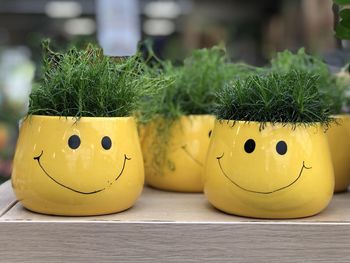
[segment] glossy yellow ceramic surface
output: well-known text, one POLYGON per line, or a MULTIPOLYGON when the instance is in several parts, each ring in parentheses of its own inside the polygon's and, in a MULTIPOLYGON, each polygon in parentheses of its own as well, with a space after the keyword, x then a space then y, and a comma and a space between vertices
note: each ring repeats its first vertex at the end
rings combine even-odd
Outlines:
POLYGON ((283 126, 279 124, 267 124, 263 130, 259 131, 259 123, 255 122, 246 123, 237 121, 233 126, 233 121, 216 122, 208 152, 204 176, 204 192, 210 203, 217 208, 228 213, 255 218, 294 218, 310 216, 319 213, 327 206, 333 194, 334 182, 333 169, 326 135, 320 125, 307 127, 299 126, 294 129, 289 125, 283 126))
POLYGON ((146 181, 150 186, 164 190, 186 192, 203 192, 202 176, 204 164, 209 144, 211 132, 214 125, 214 117, 209 115, 191 115, 182 117, 172 125, 169 131, 169 138, 165 144, 157 135, 156 130, 158 126, 156 121, 147 126, 143 134, 143 140, 142 147, 145 165, 145 171, 146 181))
POLYGON ((78 120, 68 117, 30 116, 22 124, 15 154, 12 181, 14 191, 18 199, 27 209, 42 213, 60 215, 70 215, 74 216, 107 214, 121 211, 130 208, 139 196, 143 188, 144 178, 143 161, 137 133, 136 124, 133 118, 129 117, 113 118, 96 118, 84 117, 78 120))
POLYGON ((331 124, 332 125, 327 132, 327 135, 333 163, 335 180, 335 192, 341 192, 346 191, 350 183, 350 119, 349 115, 335 115, 336 123, 331 124))

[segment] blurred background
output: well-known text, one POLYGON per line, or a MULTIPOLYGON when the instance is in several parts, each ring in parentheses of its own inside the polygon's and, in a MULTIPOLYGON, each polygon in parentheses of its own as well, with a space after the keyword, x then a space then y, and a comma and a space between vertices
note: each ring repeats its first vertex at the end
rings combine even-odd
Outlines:
POLYGON ((41 39, 49 37, 60 49, 73 45, 81 46, 88 42, 99 43, 109 56, 131 55, 135 50, 137 41, 151 38, 156 54, 161 58, 179 62, 195 48, 209 47, 221 43, 225 45, 232 60, 244 62, 260 66, 265 65, 276 52, 285 49, 295 50, 304 46, 308 52, 322 55, 332 67, 342 67, 348 59, 347 53, 340 49, 347 44, 335 39, 333 29, 335 20, 332 0, 215 0, 66 0, 55 1, 49 0, 0 0, 0 182, 8 178, 11 172, 11 161, 17 136, 18 120, 25 114, 32 80, 41 61, 40 48, 41 39))

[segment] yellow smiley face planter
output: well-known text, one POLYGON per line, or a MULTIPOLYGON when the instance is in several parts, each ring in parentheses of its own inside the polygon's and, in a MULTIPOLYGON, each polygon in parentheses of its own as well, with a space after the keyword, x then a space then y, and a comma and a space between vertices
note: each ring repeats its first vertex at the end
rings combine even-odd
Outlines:
POLYGON ((333 163, 335 180, 335 185, 334 192, 341 192, 346 191, 350 183, 350 119, 349 115, 336 115, 335 118, 337 123, 332 124, 332 126, 328 129, 327 134, 333 163))
POLYGON ((155 122, 148 125, 145 129, 143 136, 143 142, 142 146, 145 165, 145 173, 146 183, 155 188, 172 191, 187 192, 203 192, 203 186, 202 178, 203 174, 203 168, 209 144, 211 134, 214 124, 214 117, 210 115, 190 115, 182 117, 172 125, 169 134, 169 139, 166 144, 162 144, 161 139, 157 137, 157 126, 155 122), (159 151, 159 147, 165 147, 163 151, 159 151))
POLYGON ((258 218, 296 218, 309 216, 319 213, 328 205, 333 193, 334 182, 333 171, 327 138, 321 125, 313 126, 299 126, 293 127, 289 125, 267 123, 264 129, 259 130, 260 123, 256 122, 226 121, 216 121, 208 154, 204 177, 204 191, 207 198, 212 205, 225 212, 242 216, 258 218))
POLYGON ((33 211, 47 214, 77 216, 108 214, 122 211, 131 207, 139 196, 143 187, 144 179, 143 162, 135 122, 132 117, 99 118, 83 117, 78 120, 70 117, 38 116, 33 115, 24 120, 21 126, 14 161, 12 180, 14 191, 19 201, 28 209, 33 211))

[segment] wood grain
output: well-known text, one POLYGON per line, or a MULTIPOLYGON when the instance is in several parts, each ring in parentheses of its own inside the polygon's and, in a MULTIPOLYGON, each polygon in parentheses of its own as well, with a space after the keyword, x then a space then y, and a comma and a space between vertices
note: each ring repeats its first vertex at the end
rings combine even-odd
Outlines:
POLYGON ((13 206, 17 203, 16 199, 11 187, 11 182, 9 181, 7 181, 0 185, 0 217, 5 213, 13 206))
MULTIPOLYGON (((1 205, 8 208, 0 220, 0 262, 126 262, 293 262, 350 262, 350 193, 336 195, 327 209, 317 216, 295 220, 262 220, 237 217, 222 213, 211 207, 202 194, 183 194, 166 192, 145 188, 141 198, 133 208, 119 214, 91 217, 59 217, 37 214, 26 210, 18 203, 12 207, 11 205, 1 205)), ((8 183, 0 188, 1 204, 14 204, 15 200, 8 183)))
POLYGON ((127 261, 134 262, 275 262, 350 262, 349 225, 291 224, 271 224, 265 225, 253 224, 249 225, 237 223, 223 224, 168 223, 150 224, 135 223, 81 222, 70 223, 38 222, 5 222, 0 225, 0 233, 1 237, 0 244, 1 249, 0 256, 2 262, 123 262, 127 261))

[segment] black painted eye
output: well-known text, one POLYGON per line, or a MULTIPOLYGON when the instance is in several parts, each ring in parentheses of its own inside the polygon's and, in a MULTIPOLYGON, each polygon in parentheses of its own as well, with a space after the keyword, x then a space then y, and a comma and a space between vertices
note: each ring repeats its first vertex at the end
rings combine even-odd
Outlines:
POLYGON ((212 130, 210 130, 208 134, 209 139, 210 138, 212 133, 212 130))
POLYGON ((252 153, 254 151, 255 147, 255 141, 253 139, 249 139, 245 142, 244 146, 244 150, 248 153, 252 153))
POLYGON ((102 147, 106 150, 109 150, 110 149, 112 145, 112 141, 111 141, 110 137, 106 136, 104 136, 101 141, 101 143, 102 147))
POLYGON ((68 140, 68 144, 71 149, 77 149, 80 145, 81 142, 79 136, 77 135, 72 135, 68 140))
POLYGON ((277 154, 284 155, 287 151, 287 144, 283 141, 279 141, 276 145, 276 151, 279 153, 277 154))

